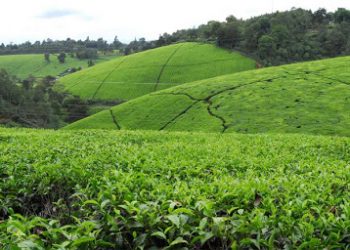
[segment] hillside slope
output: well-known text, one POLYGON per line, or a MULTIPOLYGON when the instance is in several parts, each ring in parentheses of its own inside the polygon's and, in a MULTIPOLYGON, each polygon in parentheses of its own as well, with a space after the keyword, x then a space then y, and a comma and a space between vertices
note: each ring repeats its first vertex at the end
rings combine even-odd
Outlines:
POLYGON ((76 73, 63 77, 60 81, 69 92, 87 99, 94 100, 129 100, 146 94, 154 91, 164 89, 184 83, 207 78, 246 70, 255 68, 255 63, 253 60, 243 56, 238 53, 232 53, 226 50, 218 48, 213 45, 196 43, 181 43, 150 50, 116 59, 76 73))
MULTIPOLYGON (((87 68, 87 60, 81 60, 67 56, 65 63, 61 64, 56 57, 56 55, 50 55, 50 63, 46 62, 43 54, 26 54, 24 55, 8 55, 0 56, 0 69, 4 69, 10 73, 10 74, 15 75, 21 79, 23 79, 31 75, 38 77, 44 77, 48 75, 57 76, 61 73, 70 68, 79 68, 77 67, 87 68)), ((109 56, 102 56, 94 62, 97 63, 103 62, 115 57, 109 56)))
POLYGON ((274 132, 303 133, 350 136, 350 57, 338 58, 249 71, 186 84, 139 98, 71 124, 68 129, 86 128, 123 129, 176 130, 187 131, 233 132, 248 133, 274 132))

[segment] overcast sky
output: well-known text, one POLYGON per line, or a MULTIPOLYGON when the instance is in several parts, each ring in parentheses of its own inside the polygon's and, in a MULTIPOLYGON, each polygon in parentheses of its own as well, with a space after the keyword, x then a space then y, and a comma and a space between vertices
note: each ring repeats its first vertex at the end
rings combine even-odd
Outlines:
POLYGON ((287 10, 293 7, 300 7, 315 10, 321 7, 331 11, 341 7, 350 9, 350 0, 170 0, 78 0, 0 0, 0 41, 5 43, 43 40, 47 38, 58 39, 65 39, 69 37, 75 39, 84 39, 88 36, 93 39, 101 37, 111 41, 116 34, 122 42, 128 42, 136 38, 144 37, 148 40, 156 39, 161 33, 174 31, 178 29, 195 27, 210 20, 217 20, 221 21, 231 14, 239 18, 246 18, 279 10, 287 10))

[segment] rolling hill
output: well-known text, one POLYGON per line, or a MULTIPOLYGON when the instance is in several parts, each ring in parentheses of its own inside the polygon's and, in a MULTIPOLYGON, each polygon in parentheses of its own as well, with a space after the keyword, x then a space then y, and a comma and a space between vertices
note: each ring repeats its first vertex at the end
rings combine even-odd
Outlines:
POLYGON ((113 129, 135 129, 222 132, 257 133, 265 132, 290 133, 302 133, 350 136, 350 57, 341 57, 339 58, 254 70, 197 81, 147 95, 81 120, 66 127, 68 129, 94 128, 113 129))
MULTIPOLYGON (((44 77, 48 75, 57 76, 61 73, 70 68, 76 68, 80 67, 85 68, 87 67, 87 60, 80 60, 76 58, 72 58, 69 56, 66 57, 66 62, 62 64, 57 61, 56 55, 52 54, 50 57, 51 62, 49 63, 46 62, 43 54, 25 54, 23 55, 6 55, 0 56, 0 69, 4 69, 10 73, 10 74, 15 75, 21 79, 23 79, 31 75, 38 77, 44 77)), ((103 56, 101 55, 99 59, 95 60, 95 64, 96 63, 104 62, 116 56, 103 56)))
POLYGON ((119 58, 67 76, 60 79, 60 83, 64 85, 65 90, 86 99, 93 100, 129 100, 149 93, 154 91, 172 87, 184 83, 216 76, 252 69, 256 66, 254 61, 235 52, 234 53, 221 49, 209 44, 189 43, 181 43, 154 49, 119 58))

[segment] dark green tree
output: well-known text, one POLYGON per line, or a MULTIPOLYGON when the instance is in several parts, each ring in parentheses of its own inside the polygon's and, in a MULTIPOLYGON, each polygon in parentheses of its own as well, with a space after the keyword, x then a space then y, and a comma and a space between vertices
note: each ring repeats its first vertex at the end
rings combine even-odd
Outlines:
POLYGON ((339 23, 346 22, 350 22, 350 10, 348 10, 344 8, 339 8, 334 14, 334 16, 335 22, 339 23))
POLYGON ((258 46, 258 54, 260 58, 260 59, 264 60, 266 57, 266 59, 270 59, 275 55, 276 51, 276 44, 274 38, 269 35, 264 35, 259 39, 258 46))
POLYGON ((117 36, 115 36, 113 42, 113 48, 117 50, 121 49, 121 48, 123 45, 119 40, 117 36))
POLYGON ((90 67, 94 66, 94 62, 90 59, 89 61, 88 59, 88 67, 90 67))
POLYGON ((44 55, 44 58, 47 63, 50 63, 50 54, 46 52, 44 55))
POLYGON ((62 64, 65 63, 66 54, 64 53, 60 53, 57 57, 59 62, 62 64))
POLYGON ((217 42, 218 46, 232 49, 233 48, 239 44, 241 37, 241 32, 239 28, 239 25, 237 21, 233 21, 231 22, 230 22, 220 26, 219 31, 218 29, 217 42))

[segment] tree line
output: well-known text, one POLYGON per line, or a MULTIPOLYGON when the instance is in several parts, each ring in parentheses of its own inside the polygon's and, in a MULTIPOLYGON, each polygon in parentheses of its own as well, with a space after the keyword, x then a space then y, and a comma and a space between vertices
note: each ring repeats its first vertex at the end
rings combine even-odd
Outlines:
POLYGON ((105 54, 117 50, 122 54, 127 55, 138 52, 154 48, 156 48, 156 41, 148 41, 144 38, 136 39, 127 44, 121 43, 116 35, 112 43, 110 43, 102 38, 96 40, 92 40, 88 37, 84 40, 76 40, 68 38, 65 40, 53 40, 49 38, 45 40, 32 43, 29 41, 18 44, 11 43, 6 45, 3 43, 0 44, 0 55, 32 54, 44 54, 46 62, 50 62, 50 54, 59 54, 58 60, 62 63, 64 63, 64 58, 66 54, 71 57, 75 57, 79 59, 94 59, 98 58, 98 51, 105 54))
POLYGON ((282 64, 301 61, 312 60, 350 54, 350 10, 340 8, 334 12, 328 12, 325 8, 314 11, 294 8, 288 11, 262 15, 245 20, 230 16, 223 22, 211 21, 196 28, 178 30, 172 34, 164 33, 156 40, 147 42, 145 38, 136 39, 127 44, 120 42, 117 36, 110 44, 102 38, 95 40, 86 39, 77 41, 69 38, 61 41, 56 41, 49 39, 32 43, 28 42, 20 44, 0 44, 0 54, 47 53, 70 53, 80 59, 95 59, 98 51, 106 52, 114 50, 118 50, 125 55, 175 43, 185 41, 210 42, 224 48, 237 50, 253 57, 265 66, 282 64))
POLYGON ((171 34, 166 33, 160 36, 156 43, 157 47, 181 41, 195 41, 212 42, 223 48, 238 50, 254 57, 265 66, 282 64, 301 61, 312 60, 350 54, 350 10, 340 8, 334 12, 329 12, 325 9, 321 9, 314 11, 294 8, 289 11, 277 12, 271 14, 267 14, 245 20, 235 18, 234 16, 228 16, 224 22, 211 21, 196 28, 179 30, 171 34))
POLYGON ((49 38, 43 41, 37 41, 33 43, 29 41, 23 43, 17 44, 11 43, 6 45, 3 43, 0 44, 0 55, 18 54, 35 53, 75 53, 79 54, 86 53, 96 53, 96 51, 106 52, 123 49, 126 45, 119 41, 117 35, 113 42, 109 43, 102 38, 96 40, 92 40, 88 37, 84 40, 76 40, 68 38, 65 40, 53 40, 49 38))

